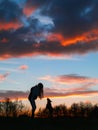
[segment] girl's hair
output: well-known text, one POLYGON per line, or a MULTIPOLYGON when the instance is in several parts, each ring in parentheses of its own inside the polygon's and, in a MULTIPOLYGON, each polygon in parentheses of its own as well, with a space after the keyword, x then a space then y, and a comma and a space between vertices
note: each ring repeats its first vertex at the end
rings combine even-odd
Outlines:
POLYGON ((41 83, 39 83, 38 86, 40 90, 39 93, 39 97, 40 99, 43 98, 44 94, 43 89, 43 84, 41 83))

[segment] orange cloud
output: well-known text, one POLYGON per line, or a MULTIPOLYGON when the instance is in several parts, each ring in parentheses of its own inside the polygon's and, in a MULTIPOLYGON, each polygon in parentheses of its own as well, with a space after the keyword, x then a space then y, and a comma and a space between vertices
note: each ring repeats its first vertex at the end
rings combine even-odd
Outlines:
POLYGON ((54 41, 59 41, 60 42, 62 46, 67 46, 72 44, 76 44, 78 42, 87 42, 87 43, 91 41, 98 40, 98 30, 91 30, 91 31, 84 33, 83 34, 72 37, 66 38, 61 34, 60 33, 50 34, 47 36, 47 39, 49 42, 54 41))
MULTIPOLYGON (((19 53, 15 54, 15 57, 23 58, 24 57, 29 57, 36 56, 40 54, 40 52, 35 52, 37 51, 33 52, 35 51, 31 52, 30 51, 27 53, 26 54, 24 50, 22 50, 20 51, 24 53, 20 54, 21 53, 17 54, 19 53)), ((14 54, 13 52, 13 55, 9 53, 5 52, 7 53, 1 55, 0 58, 0 60, 5 60, 6 59, 13 58, 14 54)), ((29 51, 31 49, 30 47, 29 51)), ((33 49, 32 48, 32 50, 33 50, 33 49)))
POLYGON ((81 36, 70 38, 65 39, 67 38, 63 38, 65 37, 61 34, 60 34, 54 33, 56 34, 50 34, 47 38, 47 39, 49 42, 54 41, 58 41, 62 44, 60 45, 67 46, 71 44, 74 44, 79 41, 83 41, 84 40, 83 36, 81 36))
POLYGON ((0 60, 3 60, 13 57, 9 54, 4 54, 4 55, 0 57, 0 60))
POLYGON ((0 30, 3 30, 1 29, 5 30, 12 29, 16 29, 22 26, 22 24, 20 24, 20 23, 16 21, 17 22, 13 21, 15 22, 8 22, 10 23, 5 22, 1 23, 0 21, 0 30))

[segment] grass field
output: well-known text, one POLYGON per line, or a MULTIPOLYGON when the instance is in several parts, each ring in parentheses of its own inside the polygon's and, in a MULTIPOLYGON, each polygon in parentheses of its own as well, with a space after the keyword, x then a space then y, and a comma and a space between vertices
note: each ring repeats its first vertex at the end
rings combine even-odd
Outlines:
POLYGON ((30 117, 26 117, 12 118, 7 118, 1 117, 0 120, 0 125, 2 130, 98 130, 98 119, 94 118, 84 118, 76 117, 78 118, 74 117, 74 118, 69 117, 65 117, 61 118, 63 117, 53 118, 37 118, 31 119, 30 117))

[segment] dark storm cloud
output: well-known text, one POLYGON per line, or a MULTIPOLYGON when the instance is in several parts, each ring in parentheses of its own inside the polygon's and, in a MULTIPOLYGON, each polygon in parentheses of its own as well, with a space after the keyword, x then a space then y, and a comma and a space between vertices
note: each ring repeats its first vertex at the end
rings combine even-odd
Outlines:
POLYGON ((68 55, 78 54, 82 55, 80 54, 85 54, 89 52, 97 52, 98 50, 98 42, 96 41, 92 42, 94 43, 90 42, 89 44, 81 43, 77 43, 72 45, 66 46, 62 46, 60 43, 56 42, 55 43, 53 42, 50 43, 50 42, 46 44, 44 42, 43 44, 39 46, 39 51, 44 54, 44 53, 48 54, 52 55, 50 54, 57 55, 55 54, 61 55, 59 54, 64 55, 65 53, 65 55, 69 54, 68 55))
POLYGON ((51 0, 53 1, 45 0, 30 0, 24 1, 23 5, 16 3, 15 0, 3 0, 1 1, 0 2, 0 28, 1 26, 0 33, 0 59, 5 59, 7 58, 28 56, 43 55, 53 56, 72 55, 78 54, 80 55, 92 52, 98 52, 98 14, 97 16, 98 8, 98 1, 96 0, 51 0), (27 9, 31 9, 32 16, 31 16, 24 14, 24 8, 27 9), (32 9, 28 7, 36 8, 34 9, 40 12, 38 14, 38 12, 33 15, 32 9), (51 18, 50 23, 47 24, 48 20, 50 20, 45 17, 51 18), (21 23, 22 25, 19 24, 21 23))
POLYGON ((95 29, 98 28, 98 14, 97 16, 98 8, 98 1, 96 0, 61 0, 63 1, 58 0, 54 0, 50 2, 49 3, 47 8, 47 6, 43 8, 42 13, 49 16, 53 18, 53 21, 55 25, 55 29, 54 32, 58 32, 62 33, 65 37, 71 37, 76 36, 85 32, 85 31, 89 31, 95 28, 95 29))
POLYGON ((26 0, 26 4, 25 2, 26 6, 30 7, 31 6, 33 6, 38 7, 44 4, 47 0, 26 0))
POLYGON ((8 0, 4 0, 0 2, 0 22, 7 22, 14 21, 18 21, 22 14, 22 9, 13 1, 8 0))
POLYGON ((16 37, 13 35, 10 36, 9 33, 7 36, 9 35, 9 37, 14 37, 7 40, 9 41, 6 43, 1 43, 0 46, 0 58, 1 56, 3 60, 4 59, 14 57, 23 57, 39 55, 57 56, 70 55, 75 55, 79 54, 80 55, 85 54, 91 52, 97 52, 98 50, 98 45, 97 41, 91 42, 90 42, 87 44, 83 43, 79 43, 67 46, 63 46, 58 42, 51 42, 51 43, 49 42, 37 43, 34 41, 33 40, 31 36, 31 41, 23 41, 22 39, 18 38, 18 36, 16 37))

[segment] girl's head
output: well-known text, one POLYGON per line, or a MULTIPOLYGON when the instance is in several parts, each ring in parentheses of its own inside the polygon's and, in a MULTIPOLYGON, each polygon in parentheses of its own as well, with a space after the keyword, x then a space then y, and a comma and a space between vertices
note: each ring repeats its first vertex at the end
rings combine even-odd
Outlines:
POLYGON ((42 83, 38 83, 39 91, 39 97, 40 99, 43 98, 43 84, 42 83))

